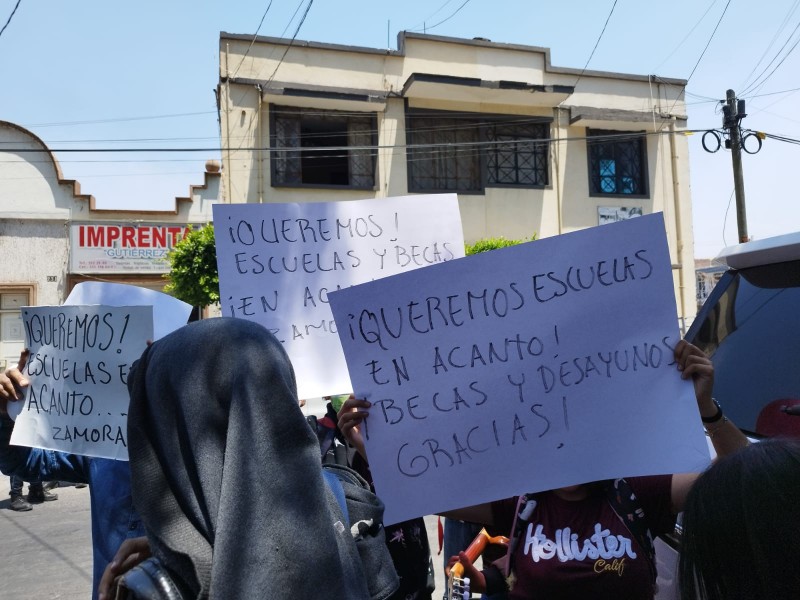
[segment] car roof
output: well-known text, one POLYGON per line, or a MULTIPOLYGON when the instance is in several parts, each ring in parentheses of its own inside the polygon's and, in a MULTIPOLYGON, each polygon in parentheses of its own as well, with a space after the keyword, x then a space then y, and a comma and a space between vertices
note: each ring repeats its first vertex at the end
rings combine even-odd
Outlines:
POLYGON ((800 259, 800 231, 782 235, 744 243, 724 248, 713 262, 735 269, 739 269, 800 259))

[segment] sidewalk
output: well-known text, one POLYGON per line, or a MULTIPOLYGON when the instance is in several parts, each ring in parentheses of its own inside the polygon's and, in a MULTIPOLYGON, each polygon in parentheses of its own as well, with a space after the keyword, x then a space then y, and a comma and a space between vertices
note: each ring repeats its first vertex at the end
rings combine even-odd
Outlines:
MULTIPOLYGON (((0 564, 0 599, 5 600, 88 600, 91 595, 92 573, 92 560, 89 488, 59 487, 52 490, 58 494, 58 500, 35 505, 31 512, 16 512, 9 510, 9 478, 0 474, 0 537, 3 549, 0 564)), ((23 491, 27 494, 27 482, 23 491)))

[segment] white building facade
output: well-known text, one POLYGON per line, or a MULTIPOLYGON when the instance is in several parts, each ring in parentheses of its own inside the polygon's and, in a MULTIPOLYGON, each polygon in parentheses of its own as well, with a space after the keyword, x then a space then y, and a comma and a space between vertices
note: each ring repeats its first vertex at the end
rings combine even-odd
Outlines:
POLYGON ((696 311, 691 208, 683 80, 552 67, 548 49, 401 32, 396 51, 224 33, 220 34, 220 79, 218 97, 225 188, 230 202, 295 202, 348 200, 420 193, 457 192, 466 242, 491 237, 519 239, 557 235, 640 214, 664 212, 671 255, 679 316, 690 321, 696 311))
POLYGON ((220 196, 219 164, 208 163, 203 186, 191 186, 189 197, 176 198, 174 211, 152 212, 102 210, 95 208, 94 198, 80 193, 79 182, 63 179, 58 162, 48 147, 34 134, 12 123, 0 121, 0 311, 0 369, 16 361, 25 343, 20 308, 26 306, 62 304, 74 286, 81 281, 106 281, 131 284, 161 290, 166 282, 162 276, 168 269, 166 254, 189 228, 211 222, 211 206, 220 196))

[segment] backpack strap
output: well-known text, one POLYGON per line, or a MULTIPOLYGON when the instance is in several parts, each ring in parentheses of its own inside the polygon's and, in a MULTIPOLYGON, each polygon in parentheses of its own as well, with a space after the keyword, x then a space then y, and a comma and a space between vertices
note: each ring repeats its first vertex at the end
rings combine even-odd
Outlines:
POLYGON ((607 499, 615 513, 637 541, 640 547, 644 549, 651 574, 652 581, 656 582, 656 562, 654 542, 646 520, 644 510, 629 483, 623 477, 606 483, 605 488, 607 499))

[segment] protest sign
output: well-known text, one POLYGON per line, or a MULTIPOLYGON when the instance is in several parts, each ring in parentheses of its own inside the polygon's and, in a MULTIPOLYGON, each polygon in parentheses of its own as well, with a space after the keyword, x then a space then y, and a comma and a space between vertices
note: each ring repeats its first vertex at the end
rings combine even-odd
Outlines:
POLYGON ((680 379, 671 351, 679 339, 671 268, 662 215, 656 214, 480 254, 330 293, 330 302, 347 359, 355 393, 373 403, 365 426, 366 446, 377 492, 385 502, 387 523, 512 496, 607 478, 694 471, 708 464, 709 456, 690 382, 680 379))
POLYGON ((100 304, 108 306, 152 306, 153 322, 153 334, 152 341, 157 340, 186 324, 191 314, 192 306, 170 295, 150 289, 128 284, 87 281, 75 285, 64 303, 66 305, 81 305, 100 304))
POLYGON ((27 347, 31 353, 21 373, 30 381, 22 402, 14 403, 22 408, 17 416, 11 439, 12 444, 49 449, 90 456, 127 460, 127 439, 126 424, 129 399, 127 387, 127 379, 132 363, 141 356, 147 341, 153 339, 152 306, 113 307, 100 305, 91 306, 23 307, 22 312, 27 347))
POLYGON ((352 388, 334 321, 328 305, 328 292, 372 280, 465 256, 457 198, 454 194, 399 197, 371 200, 292 204, 215 205, 213 209, 222 314, 256 321, 272 331, 285 347, 295 370, 300 399, 349 392, 352 388))

